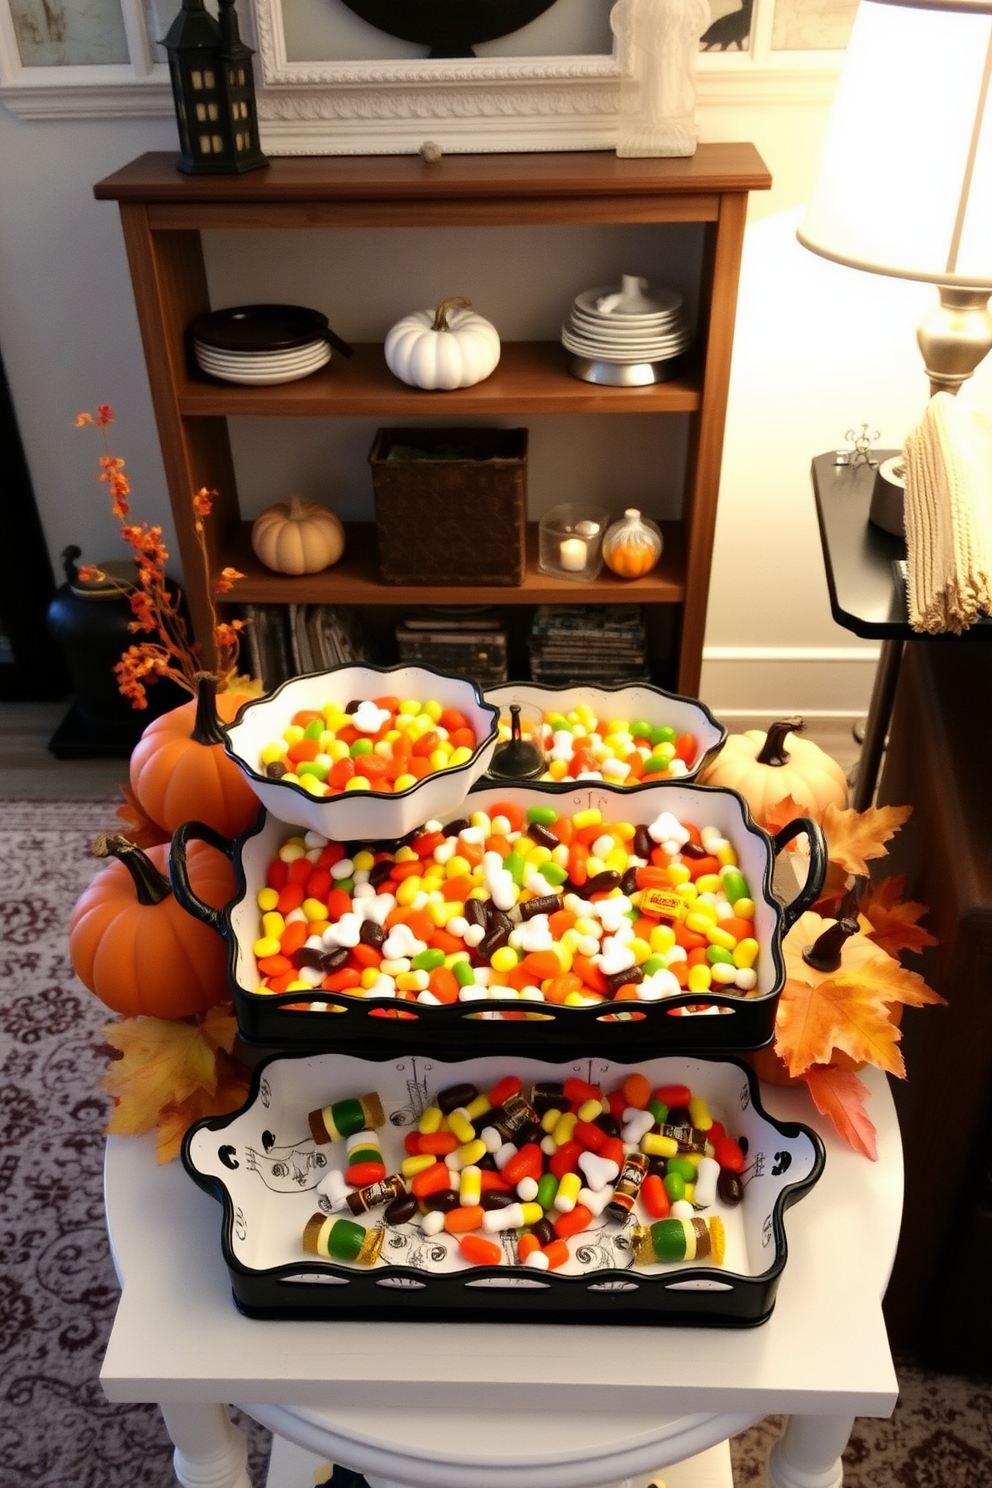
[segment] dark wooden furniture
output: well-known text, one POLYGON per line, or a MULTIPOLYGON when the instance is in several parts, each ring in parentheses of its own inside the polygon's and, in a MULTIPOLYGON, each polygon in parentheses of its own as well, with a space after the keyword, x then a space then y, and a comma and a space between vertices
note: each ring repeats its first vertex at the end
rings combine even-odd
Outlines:
MULTIPOLYGON (((666 525, 664 555, 656 571, 631 583, 606 574, 577 592, 575 584, 539 573, 532 550, 520 589, 478 589, 477 602, 524 605, 544 602, 641 603, 673 607, 678 641, 665 678, 686 695, 698 692, 715 523, 739 270, 748 192, 769 188, 770 176, 752 145, 710 143, 688 159, 619 160, 611 152, 449 156, 428 165, 419 156, 283 158, 245 176, 189 177, 176 172, 173 154, 146 154, 95 187, 96 196, 119 204, 195 635, 206 649, 209 627, 207 584, 194 540, 189 494, 205 484, 219 493, 208 530, 212 571, 231 563, 245 574, 234 595, 238 602, 381 604, 425 603, 427 590, 377 583, 370 523, 351 530, 343 561, 325 573, 290 579, 265 570, 251 554, 248 524, 241 520, 227 422, 237 416, 308 417, 360 416, 395 419, 569 415, 685 415, 691 422, 680 519, 666 525), (358 345, 355 355, 297 383, 252 388, 214 383, 189 365, 184 332, 195 315, 211 308, 200 238, 205 230, 512 227, 549 225, 703 224, 696 348, 689 371, 671 381, 635 390, 593 385, 569 375, 566 354, 557 342, 522 341, 506 344, 496 373, 473 388, 438 394, 407 388, 388 373, 379 343, 358 345)), ((431 588, 429 603, 464 603, 464 588, 431 588)))
POLYGON ((907 873, 907 894, 930 907, 924 923, 939 940, 920 966, 930 984, 947 999, 947 1006, 906 1013, 903 1028, 908 1079, 893 1084, 906 1158, 905 1205, 901 1239, 884 1309, 894 1346, 913 1348, 933 1367, 961 1373, 992 1373, 992 988, 992 647, 909 645, 902 665, 878 799, 882 803, 913 805, 914 815, 893 840, 884 871, 907 873))
MULTIPOLYGON (((945 647, 992 640, 992 625, 980 623, 960 635, 921 635, 910 627, 904 590, 896 580, 893 564, 906 556, 906 542, 871 524, 868 515, 876 471, 873 465, 840 463, 834 451, 813 459, 812 482, 833 619, 859 637, 882 641, 851 802, 860 811, 872 803, 885 747, 905 643, 910 640, 929 646, 945 647)), ((898 451, 877 451, 874 456, 881 461, 898 451)))

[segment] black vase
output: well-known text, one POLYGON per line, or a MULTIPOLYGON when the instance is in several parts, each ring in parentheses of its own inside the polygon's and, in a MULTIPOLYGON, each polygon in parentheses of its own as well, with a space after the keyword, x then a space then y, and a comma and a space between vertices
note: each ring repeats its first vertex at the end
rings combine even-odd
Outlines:
POLYGON ((135 710, 118 689, 114 667, 127 647, 139 639, 128 627, 133 617, 127 594, 137 581, 137 565, 124 562, 104 564, 100 570, 101 578, 82 580, 76 565, 82 550, 72 545, 61 554, 66 581, 56 592, 47 611, 48 630, 63 650, 75 697, 74 712, 84 725, 105 725, 133 732, 136 739, 149 720, 189 700, 189 694, 166 678, 149 685, 147 709, 135 710))

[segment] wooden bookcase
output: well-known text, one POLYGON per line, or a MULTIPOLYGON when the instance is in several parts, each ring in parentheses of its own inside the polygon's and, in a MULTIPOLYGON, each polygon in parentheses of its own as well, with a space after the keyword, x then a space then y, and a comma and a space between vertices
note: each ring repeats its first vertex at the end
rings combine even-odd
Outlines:
POLYGON ((208 598, 192 525, 190 494, 204 485, 219 492, 207 533, 213 569, 231 564, 246 574, 233 595, 239 603, 327 603, 375 606, 417 603, 531 605, 548 602, 627 603, 675 606, 677 647, 671 679, 685 695, 698 694, 740 263, 748 192, 770 187, 770 175, 750 144, 709 144, 682 159, 620 160, 609 152, 450 156, 429 164, 418 156, 281 158, 245 176, 191 177, 177 172, 173 154, 145 154, 95 186, 97 199, 118 201, 193 625, 205 657, 209 656, 208 598), (323 370, 301 381, 264 388, 211 382, 187 357, 186 330, 194 316, 211 308, 200 235, 207 230, 496 227, 642 223, 703 225, 697 334, 690 369, 677 379, 644 389, 610 388, 582 382, 567 372, 567 355, 557 342, 506 342, 496 373, 473 388, 436 394, 407 388, 388 373, 379 344, 361 344, 348 362, 337 357, 323 370), (635 582, 608 575, 581 587, 539 572, 533 532, 523 586, 474 590, 386 586, 377 582, 373 523, 353 524, 343 560, 325 573, 291 579, 268 571, 255 560, 239 506, 227 421, 237 417, 370 417, 396 420, 560 414, 604 417, 628 414, 688 416, 690 429, 680 518, 664 524, 665 548, 659 568, 635 582))

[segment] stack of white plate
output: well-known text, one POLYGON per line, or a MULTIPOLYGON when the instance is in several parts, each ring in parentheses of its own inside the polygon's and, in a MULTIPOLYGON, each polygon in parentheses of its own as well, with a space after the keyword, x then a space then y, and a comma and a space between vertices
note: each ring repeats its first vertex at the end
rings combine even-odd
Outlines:
POLYGON ((648 280, 626 274, 619 285, 586 290, 575 297, 561 332, 562 345, 571 353, 571 370, 584 380, 619 385, 641 385, 664 380, 677 374, 679 360, 691 344, 692 334, 686 322, 682 297, 677 291, 665 289, 649 292, 648 280))
POLYGON ((198 367, 215 378, 246 385, 269 385, 302 379, 317 371, 331 359, 332 343, 348 354, 350 350, 329 329, 326 317, 318 311, 292 305, 251 305, 233 307, 199 316, 190 327, 192 348, 198 367))

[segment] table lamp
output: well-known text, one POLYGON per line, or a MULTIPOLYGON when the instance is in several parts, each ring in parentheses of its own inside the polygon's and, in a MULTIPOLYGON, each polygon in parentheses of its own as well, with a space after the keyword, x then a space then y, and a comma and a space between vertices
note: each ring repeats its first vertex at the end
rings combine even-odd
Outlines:
MULTIPOLYGON (((861 0, 833 105, 817 182, 798 236, 806 247, 838 263, 872 272, 932 283, 939 287, 939 304, 918 326, 917 336, 932 391, 957 392, 992 347, 992 318, 988 307, 992 278, 992 0, 861 0)), ((884 484, 877 481, 870 519, 888 530, 902 534, 902 505, 884 484)))

